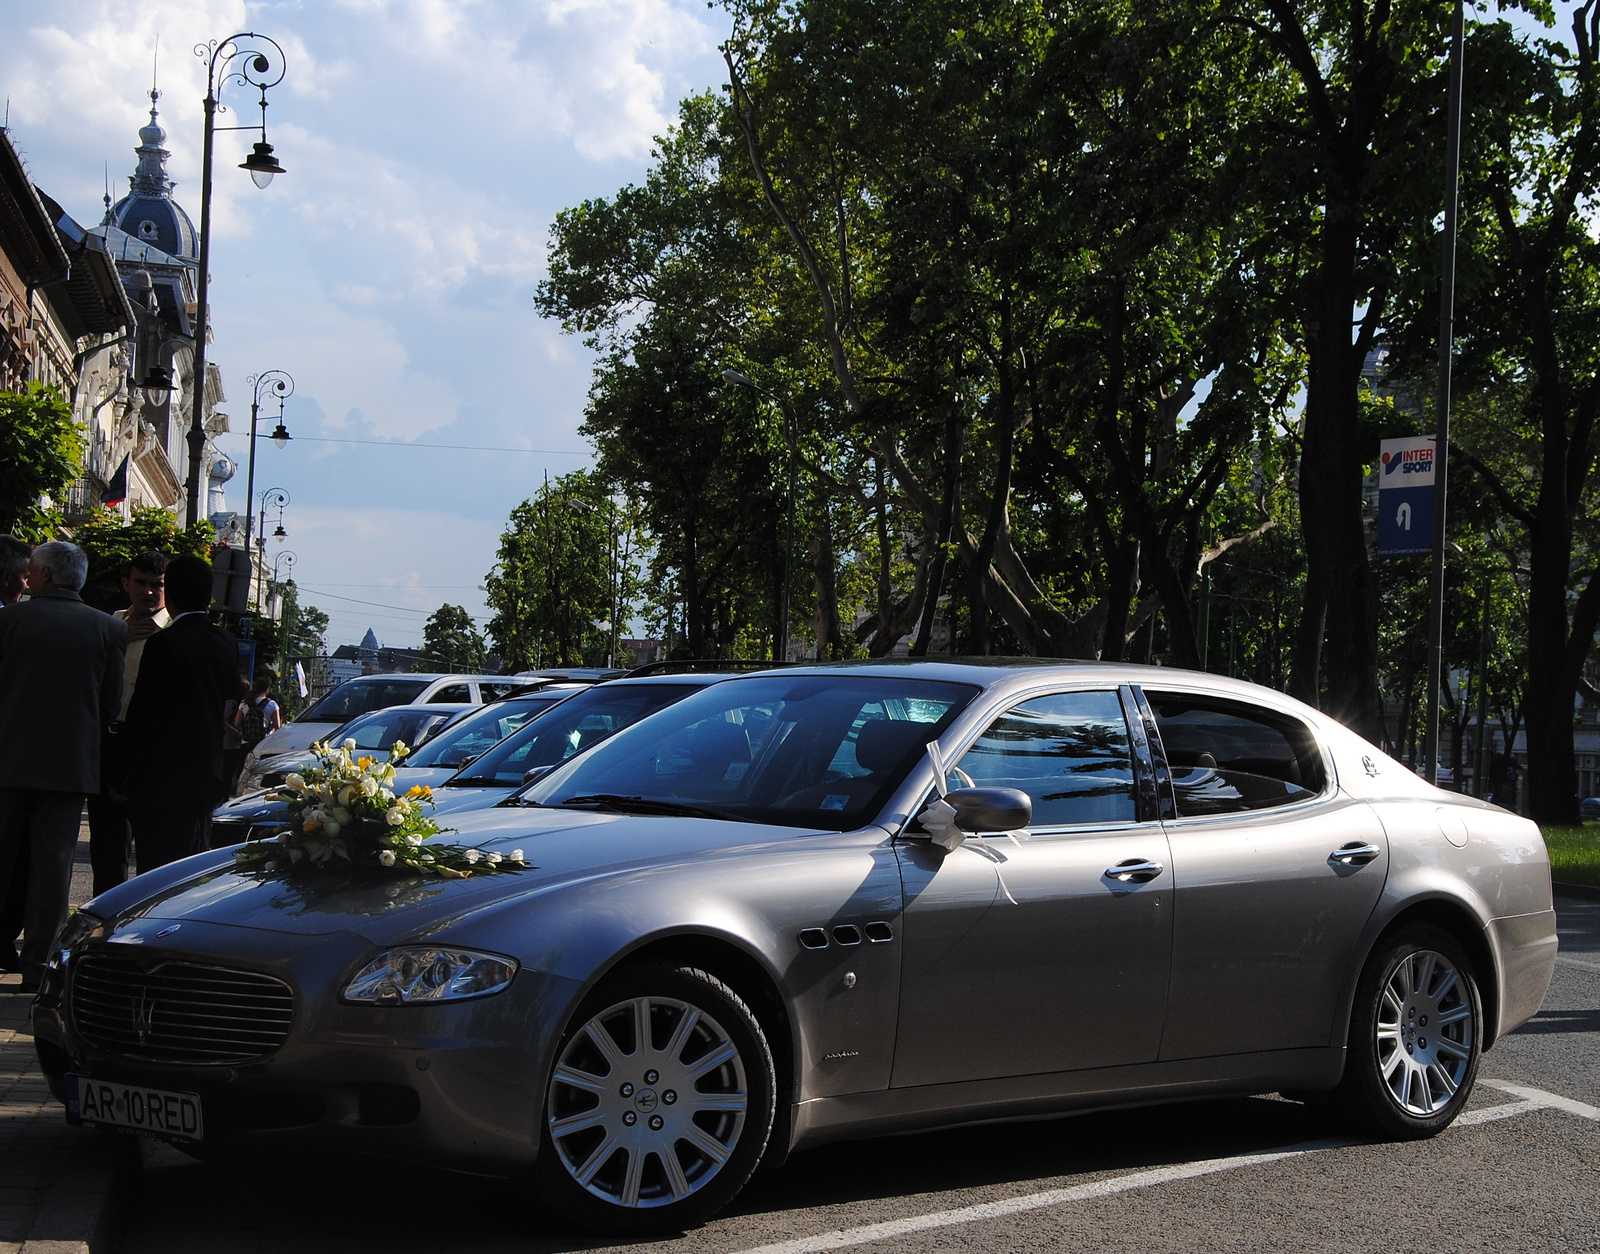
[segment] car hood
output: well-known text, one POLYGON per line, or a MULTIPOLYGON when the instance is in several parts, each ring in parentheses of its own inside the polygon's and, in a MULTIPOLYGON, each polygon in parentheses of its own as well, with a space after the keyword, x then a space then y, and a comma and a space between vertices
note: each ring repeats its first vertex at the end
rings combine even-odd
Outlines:
POLYGON ((342 723, 294 721, 286 724, 259 741, 251 757, 256 761, 281 754, 304 752, 314 742, 324 739, 342 723))
POLYGON ((459 786, 433 785, 434 816, 467 811, 475 811, 495 807, 518 791, 517 787, 495 785, 491 786, 463 785, 459 786))
POLYGON ((809 830, 750 823, 516 807, 463 814, 456 834, 440 838, 506 854, 522 848, 527 865, 524 871, 451 880, 397 874, 374 867, 286 874, 239 870, 223 850, 204 854, 138 878, 96 899, 87 909, 97 916, 115 918, 115 933, 190 920, 295 935, 353 932, 380 946, 436 936, 471 915, 575 883, 699 857, 713 856, 810 835, 809 830))

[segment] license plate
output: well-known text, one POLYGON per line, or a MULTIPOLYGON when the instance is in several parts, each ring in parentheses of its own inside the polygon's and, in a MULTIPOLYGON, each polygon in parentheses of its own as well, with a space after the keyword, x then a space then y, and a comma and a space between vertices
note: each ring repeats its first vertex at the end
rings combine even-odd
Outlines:
POLYGON ((202 1102, 198 1094, 167 1091, 69 1074, 65 1077, 67 1093, 67 1118, 69 1122, 122 1128, 137 1132, 199 1141, 203 1139, 202 1102))

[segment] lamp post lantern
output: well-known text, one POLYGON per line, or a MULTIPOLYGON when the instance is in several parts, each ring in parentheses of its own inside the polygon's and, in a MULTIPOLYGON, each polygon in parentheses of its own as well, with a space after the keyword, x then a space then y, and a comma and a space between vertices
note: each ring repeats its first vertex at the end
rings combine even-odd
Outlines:
POLYGON ((205 444, 206 342, 208 306, 210 222, 214 137, 216 131, 260 130, 261 139, 241 167, 247 170, 258 187, 264 188, 275 174, 283 172, 266 140, 265 114, 267 90, 282 81, 286 67, 282 48, 267 36, 242 31, 218 43, 196 45, 194 53, 207 63, 208 84, 205 100, 201 184, 201 215, 193 347, 193 388, 191 420, 187 436, 189 460, 186 482, 186 526, 193 527, 200 518, 200 466, 205 444), (216 127, 216 114, 224 109, 217 97, 229 81, 260 91, 261 123, 252 126, 216 127))
POLYGON ((276 397, 279 403, 279 421, 271 438, 278 448, 284 448, 290 437, 282 421, 282 402, 294 392, 294 380, 286 371, 269 370, 248 380, 252 388, 252 395, 247 483, 247 511, 245 541, 246 553, 252 552, 254 513, 254 478, 258 420, 263 392, 276 397))

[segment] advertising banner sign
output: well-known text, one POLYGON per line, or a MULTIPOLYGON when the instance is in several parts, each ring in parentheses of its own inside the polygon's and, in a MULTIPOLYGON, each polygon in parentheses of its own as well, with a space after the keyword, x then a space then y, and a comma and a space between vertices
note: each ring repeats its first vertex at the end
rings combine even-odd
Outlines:
POLYGON ((1377 552, 1380 557, 1423 555, 1432 552, 1435 454, 1435 437, 1429 435, 1382 440, 1381 444, 1379 476, 1377 552))

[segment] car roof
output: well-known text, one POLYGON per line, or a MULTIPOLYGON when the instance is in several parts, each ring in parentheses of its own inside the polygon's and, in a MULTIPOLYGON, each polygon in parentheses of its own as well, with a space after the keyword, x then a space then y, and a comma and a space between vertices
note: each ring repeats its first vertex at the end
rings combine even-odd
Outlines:
POLYGON ((997 657, 961 657, 945 659, 899 658, 851 660, 797 665, 717 677, 728 683, 756 677, 787 677, 838 675, 844 673, 934 680, 972 684, 985 689, 1025 688, 1034 682, 1067 682, 1075 684, 1136 684, 1153 690, 1174 687, 1273 706, 1297 713, 1321 725, 1329 721, 1320 712, 1281 692, 1248 681, 1210 673, 1155 665, 1080 659, 1056 659, 997 657))

